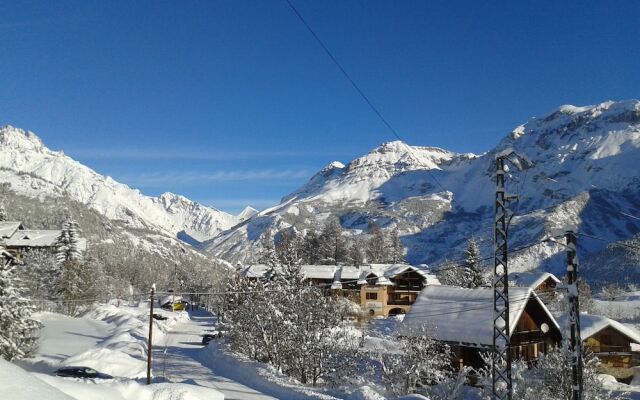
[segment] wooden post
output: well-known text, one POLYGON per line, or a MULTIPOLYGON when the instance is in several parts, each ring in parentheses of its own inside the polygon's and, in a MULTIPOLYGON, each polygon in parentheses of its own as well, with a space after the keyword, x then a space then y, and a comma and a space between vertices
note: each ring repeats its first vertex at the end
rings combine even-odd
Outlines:
POLYGON ((150 298, 150 303, 149 326, 148 343, 147 366, 147 385, 151 384, 151 378, 152 356, 152 341, 153 319, 153 308, 154 304, 155 284, 151 287, 150 298))

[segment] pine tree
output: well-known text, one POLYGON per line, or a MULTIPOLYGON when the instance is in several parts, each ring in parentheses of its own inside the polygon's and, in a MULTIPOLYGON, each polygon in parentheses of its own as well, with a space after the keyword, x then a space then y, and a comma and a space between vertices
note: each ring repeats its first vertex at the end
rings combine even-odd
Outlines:
POLYGON ((42 325, 31 318, 31 314, 35 311, 35 307, 25 298, 21 296, 20 282, 17 276, 10 256, 4 249, 0 248, 0 301, 0 357, 9 361, 30 356, 36 350, 38 338, 36 333, 42 325))
POLYGON ((298 265, 302 264, 304 256, 303 247, 303 240, 294 229, 281 231, 280 237, 275 247, 276 254, 281 264, 289 266, 292 265, 298 265))
POLYGON ((487 282, 481 263, 480 249, 475 239, 473 237, 468 240, 467 248, 465 251, 465 269, 466 281, 463 287, 474 288, 485 286, 487 282))
POLYGON ((327 265, 335 265, 348 262, 348 251, 346 241, 343 235, 343 231, 340 223, 336 220, 330 220, 325 226, 320 236, 320 263, 327 265))
POLYGON ((318 264, 321 258, 320 251, 320 239, 318 234, 314 229, 310 229, 306 234, 303 240, 303 262, 307 264, 314 265, 318 264))
POLYGON ((261 246, 262 248, 259 255, 258 262, 267 266, 274 267, 278 265, 279 263, 278 257, 276 253, 274 245, 271 231, 267 229, 264 233, 261 239, 261 246))
POLYGON ((6 221, 8 220, 8 216, 5 209, 4 204, 0 204, 0 222, 6 221))
POLYGON ((406 251, 400 240, 399 235, 397 228, 394 228, 391 232, 389 240, 388 253, 388 262, 395 264, 405 262, 406 251))
POLYGON ((56 241, 56 259, 60 265, 66 261, 82 261, 82 253, 79 246, 78 223, 69 215, 63 223, 60 235, 59 236, 56 241))
POLYGON ((370 237, 367 243, 367 262, 372 263, 383 263, 386 261, 385 242, 385 237, 384 233, 379 225, 375 222, 371 222, 368 226, 368 230, 370 237))
POLYGON ((363 244, 361 240, 357 239, 352 242, 352 243, 349 249, 349 255, 350 263, 355 266, 361 266, 364 262, 363 244))
POLYGON ((24 286, 29 297, 34 298, 50 300, 55 300, 58 296, 58 287, 62 271, 62 267, 57 261, 55 255, 48 250, 33 249, 25 253, 23 257, 23 264, 19 270, 20 277, 24 283, 24 286))

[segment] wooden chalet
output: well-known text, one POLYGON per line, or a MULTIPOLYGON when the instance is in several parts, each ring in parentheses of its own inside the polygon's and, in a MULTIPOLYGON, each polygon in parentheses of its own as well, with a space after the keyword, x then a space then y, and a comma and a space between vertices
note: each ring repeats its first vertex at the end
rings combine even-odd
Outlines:
MULTIPOLYGON (((470 289, 443 285, 425 287, 406 316, 399 330, 399 334, 410 335, 422 328, 430 330, 435 338, 449 344, 456 357, 455 363, 458 368, 465 366, 479 368, 485 366, 480 353, 491 350, 493 341, 493 288, 482 288, 470 289)), ((521 359, 525 361, 533 361, 561 341, 561 332, 558 324, 544 304, 531 288, 512 287, 509 291, 510 309, 509 317, 510 321, 511 355, 513 359, 521 359)))
MULTIPOLYGON (((608 369, 607 373, 613 374, 617 378, 623 380, 633 375, 631 368, 637 366, 634 360, 632 348, 635 345, 640 345, 640 332, 614 320, 602 316, 585 314, 581 314, 580 318, 581 336, 585 350, 593 352, 598 358, 602 365, 608 369)), ((564 326, 567 322, 568 317, 564 316, 559 319, 560 326, 564 326)))
MULTIPOLYGON (((406 313, 415 301, 419 293, 426 285, 439 284, 436 277, 428 273, 425 269, 403 264, 373 264, 360 266, 304 265, 300 268, 305 277, 314 284, 327 289, 328 293, 345 297, 360 305, 362 309, 371 316, 384 316, 402 314, 406 313)), ((264 279, 270 267, 263 265, 252 265, 239 271, 241 275, 251 279, 264 279)))
MULTIPOLYGON (((20 260, 24 253, 32 249, 46 249, 54 252, 57 240, 62 230, 35 230, 25 229, 23 225, 20 221, 4 221, 0 223, 0 239, 7 251, 20 260)), ((83 252, 86 248, 86 239, 80 237, 78 241, 79 247, 83 252)))
POLYGON ((531 272, 524 272, 510 273, 508 278, 511 286, 515 286, 531 288, 545 303, 553 299, 556 295, 557 286, 562 282, 556 276, 548 272, 531 272))

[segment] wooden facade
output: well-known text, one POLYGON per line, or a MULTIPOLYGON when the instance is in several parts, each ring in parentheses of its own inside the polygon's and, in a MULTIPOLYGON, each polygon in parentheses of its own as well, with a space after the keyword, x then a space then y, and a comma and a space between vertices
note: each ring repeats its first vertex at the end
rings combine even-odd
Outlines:
MULTIPOLYGON (((539 303, 529 300, 518 321, 514 330, 511 334, 511 356, 512 360, 522 360, 526 362, 533 362, 538 359, 540 355, 545 353, 550 349, 560 344, 562 336, 560 331, 556 326, 554 322, 544 311, 539 303), (548 329, 546 333, 541 329, 544 323, 548 329)), ((465 366, 475 368, 481 368, 485 365, 481 355, 482 352, 490 351, 490 347, 473 345, 455 344, 451 343, 451 347, 456 357, 456 367, 461 369, 465 366)))
POLYGON ((630 368, 634 366, 631 348, 631 343, 628 337, 611 327, 608 327, 589 337, 583 341, 585 349, 594 353, 599 359, 602 364, 612 368, 630 368))

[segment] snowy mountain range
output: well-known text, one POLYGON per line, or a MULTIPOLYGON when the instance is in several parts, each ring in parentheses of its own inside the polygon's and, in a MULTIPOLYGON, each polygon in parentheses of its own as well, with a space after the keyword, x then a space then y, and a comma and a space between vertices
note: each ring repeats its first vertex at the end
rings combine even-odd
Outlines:
POLYGON ((511 206, 515 213, 510 230, 510 246, 514 249, 538 243, 512 255, 512 270, 546 269, 560 273, 563 269, 563 245, 544 240, 569 228, 604 240, 580 237, 579 246, 584 254, 599 252, 609 243, 631 238, 640 231, 640 101, 630 100, 584 107, 564 106, 515 128, 492 150, 482 155, 460 154, 437 148, 409 146, 399 141, 386 143, 345 165, 337 161, 331 163, 311 178, 307 184, 283 198, 279 205, 260 213, 209 241, 205 246, 210 253, 231 261, 248 260, 258 252, 259 240, 266 230, 277 231, 294 226, 300 231, 321 225, 328 216, 337 216, 349 235, 364 234, 369 221, 376 221, 386 228, 398 227, 408 251, 408 260, 413 263, 441 264, 446 260, 460 260, 467 239, 473 235, 480 241, 484 255, 491 255, 495 165, 495 154, 509 148, 530 159, 535 166, 522 172, 513 169, 506 182, 509 192, 519 195, 519 202, 511 206))
POLYGON ((346 164, 336 161, 330 163, 296 191, 284 197, 279 205, 261 212, 248 208, 235 216, 171 193, 150 197, 100 174, 59 152, 49 150, 34 133, 8 126, 0 128, 0 181, 5 189, 25 199, 63 198, 79 203, 126 228, 128 236, 133 237, 136 231, 155 232, 203 247, 209 255, 232 262, 252 261, 260 250, 260 238, 269 230, 273 234, 293 226, 300 231, 321 227, 328 217, 338 217, 348 236, 366 235, 369 222, 376 221, 385 229, 397 227, 408 252, 408 261, 415 264, 426 263, 434 266, 461 259, 468 238, 473 236, 480 242, 483 255, 491 255, 493 210, 495 154, 506 149, 513 149, 533 162, 533 167, 524 171, 512 169, 507 179, 507 191, 519 195, 519 202, 510 205, 515 214, 510 226, 510 248, 525 248, 511 255, 511 270, 518 271, 540 268, 561 274, 563 267, 563 245, 544 239, 572 228, 597 239, 581 236, 578 244, 588 271, 604 271, 603 254, 615 254, 621 261, 615 269, 615 276, 627 276, 634 265, 627 245, 608 252, 607 247, 618 242, 638 238, 640 228, 640 101, 630 100, 584 107, 564 106, 515 128, 493 149, 481 155, 462 154, 432 147, 409 146, 399 141, 385 143, 365 155, 346 164))
POLYGON ((41 198, 46 197, 66 197, 83 204, 112 220, 122 221, 131 227, 156 230, 169 235, 177 236, 187 241, 204 241, 252 216, 257 211, 248 207, 240 215, 236 216, 203 205, 172 193, 165 193, 157 197, 145 196, 137 190, 117 182, 110 177, 101 175, 67 156, 62 152, 49 150, 34 133, 9 126, 0 127, 0 182, 7 184, 12 191, 25 196, 41 198))

